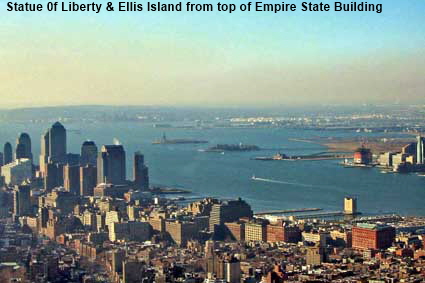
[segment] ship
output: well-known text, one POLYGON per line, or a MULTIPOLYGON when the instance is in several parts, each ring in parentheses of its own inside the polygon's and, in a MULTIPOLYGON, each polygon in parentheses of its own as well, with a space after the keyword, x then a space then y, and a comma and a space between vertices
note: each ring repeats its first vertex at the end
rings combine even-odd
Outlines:
POLYGON ((256 177, 255 175, 252 175, 251 180, 259 181, 263 181, 267 179, 265 179, 256 177))
POLYGON ((164 133, 162 138, 158 140, 153 141, 152 144, 192 144, 204 144, 209 142, 205 140, 187 139, 168 139, 164 133))

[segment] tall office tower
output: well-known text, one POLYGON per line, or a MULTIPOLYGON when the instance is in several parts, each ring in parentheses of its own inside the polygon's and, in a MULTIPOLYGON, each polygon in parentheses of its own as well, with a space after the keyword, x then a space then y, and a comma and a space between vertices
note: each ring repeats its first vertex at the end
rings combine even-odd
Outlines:
POLYGON ((16 148, 15 155, 16 159, 25 158, 32 160, 33 158, 31 146, 31 141, 30 136, 26 133, 21 133, 19 137, 16 142, 16 148))
POLYGON ((54 163, 65 163, 66 161, 67 147, 66 130, 63 125, 59 122, 55 122, 57 123, 53 124, 49 131, 49 161, 53 162, 54 163))
POLYGON ((108 183, 116 185, 120 184, 124 184, 126 180, 126 162, 125 153, 124 149, 122 145, 104 145, 99 153, 97 163, 97 170, 98 174, 97 181, 99 183, 108 183))
POLYGON ((24 158, 25 154, 25 146, 23 144, 19 144, 19 142, 16 146, 15 153, 15 160, 18 159, 24 158))
POLYGON ((79 166, 80 164, 80 154, 70 153, 69 152, 66 156, 66 164, 79 166))
POLYGON ((13 215, 16 216, 23 216, 30 215, 31 213, 31 207, 30 190, 30 186, 26 185, 16 185, 13 191, 13 215))
POLYGON ((89 165, 96 166, 97 164, 97 159, 98 149, 94 141, 86 141, 82 144, 81 151, 80 163, 82 167, 83 166, 89 165))
POLYGON ((417 139, 417 164, 425 164, 425 137, 418 136, 417 139))
POLYGON ((47 166, 50 153, 49 151, 50 147, 49 144, 50 138, 50 134, 48 129, 42 136, 41 139, 41 149, 39 162, 40 166, 40 170, 43 176, 45 175, 46 170, 46 166, 47 166))
POLYGON ((5 165, 11 163, 13 160, 13 153, 11 144, 8 142, 6 142, 4 146, 3 155, 3 164, 5 165))
POLYGON ((45 168, 44 183, 44 189, 48 192, 57 187, 63 186, 64 182, 63 175, 63 164, 53 163, 48 163, 45 168))
POLYGON ((148 168, 144 163, 144 155, 137 151, 134 155, 133 173, 134 179, 134 183, 136 188, 144 191, 149 190, 149 175, 148 168))
POLYGON ((2 162, 4 162, 3 158, 4 159, 3 153, 1 151, 0 154, 0 170, 2 165, 3 167, 4 163, 2 162))
POLYGON ((81 166, 80 169, 80 195, 83 196, 93 196, 94 194, 94 188, 96 187, 97 183, 97 166, 87 165, 85 166, 81 166))
POLYGON ((77 165, 70 165, 68 164, 63 167, 63 170, 64 188, 75 195, 79 195, 80 193, 80 167, 77 165))

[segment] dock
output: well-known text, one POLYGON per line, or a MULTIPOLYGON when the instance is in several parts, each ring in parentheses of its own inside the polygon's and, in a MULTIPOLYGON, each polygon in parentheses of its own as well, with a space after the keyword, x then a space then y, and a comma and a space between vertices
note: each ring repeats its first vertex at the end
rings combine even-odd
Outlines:
POLYGON ((279 210, 275 210, 259 212, 255 213, 254 215, 260 216, 263 215, 272 215, 281 214, 294 213, 307 212, 320 211, 323 209, 321 208, 303 208, 299 209, 293 209, 279 210))
POLYGON ((345 216, 346 214, 342 211, 332 211, 330 212, 326 212, 310 214, 298 215, 295 216, 297 220, 298 219, 310 219, 319 218, 336 217, 345 216))
POLYGON ((305 155, 300 155, 288 156, 284 154, 279 153, 273 156, 263 156, 251 158, 254 160, 271 161, 298 161, 302 160, 307 161, 326 160, 343 159, 348 159, 353 158, 353 154, 341 154, 325 152, 318 152, 320 153, 305 155))

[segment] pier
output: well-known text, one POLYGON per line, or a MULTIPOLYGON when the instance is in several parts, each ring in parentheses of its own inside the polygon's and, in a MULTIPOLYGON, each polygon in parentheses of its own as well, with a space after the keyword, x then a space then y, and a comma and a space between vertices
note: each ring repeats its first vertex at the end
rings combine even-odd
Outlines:
POLYGON ((303 208, 299 209, 295 209, 279 210, 275 210, 260 212, 253 214, 258 216, 265 215, 274 215, 279 214, 294 213, 307 212, 320 211, 323 209, 321 208, 303 208))
POLYGON ((332 211, 330 212, 326 212, 311 214, 299 215, 295 215, 296 219, 306 219, 319 218, 338 217, 348 215, 341 211, 332 211))

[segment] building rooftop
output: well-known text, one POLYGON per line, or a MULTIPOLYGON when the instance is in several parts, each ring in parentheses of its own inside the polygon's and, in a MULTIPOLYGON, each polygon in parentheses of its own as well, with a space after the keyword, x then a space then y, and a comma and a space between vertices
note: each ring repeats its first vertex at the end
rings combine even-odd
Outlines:
POLYGON ((380 230, 391 227, 391 226, 385 224, 373 223, 359 223, 358 222, 357 227, 366 229, 379 230, 380 230))

